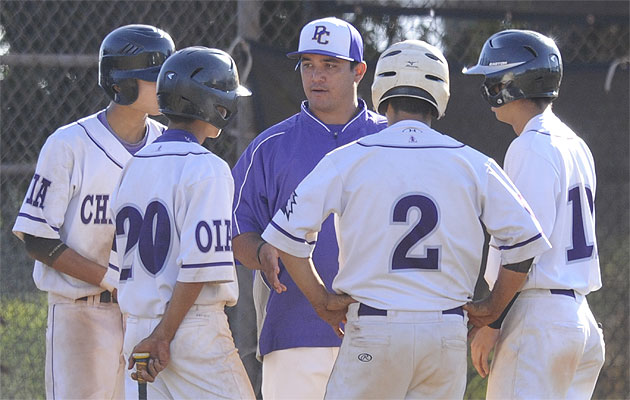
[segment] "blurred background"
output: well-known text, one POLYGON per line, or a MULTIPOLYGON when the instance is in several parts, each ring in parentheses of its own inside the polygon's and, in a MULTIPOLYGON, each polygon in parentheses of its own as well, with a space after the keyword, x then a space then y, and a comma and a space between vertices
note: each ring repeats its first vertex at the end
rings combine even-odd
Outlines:
MULTIPOLYGON (((606 360, 593 397, 600 399, 630 399, 629 286, 629 223, 629 1, 480 1, 421 0, 341 1, 24 1, 2 0, 0 9, 0 399, 44 398, 46 298, 32 283, 32 262, 11 229, 33 173, 39 151, 48 136, 58 127, 107 107, 107 97, 97 83, 99 46, 105 35, 118 26, 134 23, 152 24, 169 32, 179 48, 195 45, 220 48, 231 53, 238 63, 241 79, 254 93, 239 111, 238 120, 215 141, 207 141, 204 145, 233 165, 249 142, 262 130, 299 111, 299 103, 304 99, 299 74, 284 53, 296 49, 302 25, 312 19, 333 15, 353 23, 363 35, 368 72, 359 89, 361 97, 371 104, 370 87, 377 57, 391 43, 405 39, 422 39, 442 49, 451 67, 451 98, 445 118, 435 123, 434 127, 495 158, 500 164, 514 134, 510 126, 498 123, 480 94, 481 80, 461 75, 462 68, 476 63, 482 44, 492 33, 509 28, 532 29, 554 38, 562 53, 565 69, 559 99, 554 102, 554 111, 588 143, 596 161, 598 184, 595 203, 603 288, 588 297, 591 308, 603 326, 606 344, 606 360)), ((485 384, 470 367, 466 398, 485 398, 485 384)), ((254 315, 230 312, 238 347, 243 323, 254 315)), ((477 295, 483 296, 488 288, 481 280, 477 286, 477 295)), ((252 358, 251 349, 241 348, 241 356, 252 358)))

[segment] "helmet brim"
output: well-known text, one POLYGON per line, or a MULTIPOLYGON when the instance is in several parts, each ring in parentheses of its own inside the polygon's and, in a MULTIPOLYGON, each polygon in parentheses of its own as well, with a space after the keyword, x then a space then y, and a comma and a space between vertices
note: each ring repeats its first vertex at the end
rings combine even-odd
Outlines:
POLYGON ((527 61, 521 61, 523 62, 509 63, 501 64, 489 66, 481 65, 476 65, 469 68, 465 67, 462 71, 463 74, 472 75, 491 75, 491 74, 509 69, 519 66, 525 63, 527 61))

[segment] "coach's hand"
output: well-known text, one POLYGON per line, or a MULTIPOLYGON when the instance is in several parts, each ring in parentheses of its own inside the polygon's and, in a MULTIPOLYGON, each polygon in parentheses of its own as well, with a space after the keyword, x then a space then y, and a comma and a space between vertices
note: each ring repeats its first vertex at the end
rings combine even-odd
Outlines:
MULTIPOLYGON (((141 378, 147 382, 153 382, 158 373, 165 369, 169 362, 170 358, 170 341, 164 338, 154 337, 153 334, 143 340, 134 347, 132 353, 150 353, 150 358, 145 371, 141 371, 141 378)), ((132 369, 135 363, 133 356, 130 356, 128 365, 128 369, 132 369)), ((135 372, 131 374, 132 379, 139 380, 137 375, 135 372)))
POLYGON ((279 264, 279 255, 277 249, 273 246, 265 242, 262 242, 257 252, 257 255, 260 261, 261 268, 260 268, 271 288, 278 293, 281 293, 287 290, 286 286, 280 282, 278 276, 280 271, 279 264))
POLYGON ((483 378, 487 377, 490 371, 488 361, 489 356, 498 341, 500 330, 485 326, 475 330, 477 331, 472 334, 472 340, 470 344, 471 350, 471 358, 473 365, 481 377, 483 378))

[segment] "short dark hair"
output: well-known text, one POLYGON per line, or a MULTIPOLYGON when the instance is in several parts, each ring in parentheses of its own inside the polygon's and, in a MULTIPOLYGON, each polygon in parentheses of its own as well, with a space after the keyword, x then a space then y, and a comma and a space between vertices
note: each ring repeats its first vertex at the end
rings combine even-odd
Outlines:
POLYGON ((187 117, 180 116, 174 115, 165 115, 168 120, 173 123, 180 124, 189 124, 195 121, 195 119, 187 117))
POLYGON ((387 104, 391 104, 392 108, 396 111, 400 111, 413 114, 428 115, 432 115, 434 119, 438 117, 437 108, 430 103, 422 99, 411 97, 394 97, 386 100, 379 108, 383 107, 385 109, 387 108, 387 104))
POLYGON ((546 97, 538 97, 536 98, 529 98, 528 100, 532 101, 537 107, 543 109, 553 102, 554 98, 546 97))
POLYGON ((356 66, 360 64, 360 62, 356 61, 350 61, 350 69, 353 70, 354 70, 356 66))

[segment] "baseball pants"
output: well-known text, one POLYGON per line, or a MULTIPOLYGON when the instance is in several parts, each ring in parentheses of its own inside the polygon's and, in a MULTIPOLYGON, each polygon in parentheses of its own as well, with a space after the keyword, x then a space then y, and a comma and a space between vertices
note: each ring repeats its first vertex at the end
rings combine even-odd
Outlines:
POLYGON ((47 399, 122 399, 124 394, 124 379, 125 363, 122 355, 123 333, 122 316, 117 303, 101 303, 100 295, 88 296, 80 301, 49 293, 48 298, 48 312, 46 338, 46 353, 45 382, 47 399))
POLYGON ((455 310, 427 312, 389 311, 377 310, 355 302, 349 306, 344 338, 326 390, 325 399, 402 399, 409 398, 462 399, 465 391, 467 366, 467 322, 461 307, 455 310))
POLYGON ((263 357, 262 374, 262 391, 263 399, 268 400, 284 399, 288 400, 295 399, 323 399, 327 383, 339 351, 339 347, 300 347, 288 349, 277 350, 267 354, 263 357))
POLYGON ((529 289, 520 293, 503 323, 490 371, 487 390, 487 399, 590 399, 604 361, 604 344, 602 331, 598 326, 584 296, 572 291, 556 291, 552 292, 548 289, 529 289))
MULTIPOLYGON (((170 346, 170 361, 166 368, 158 374, 154 382, 147 384, 147 397, 151 399, 180 399, 184 398, 197 399, 255 399, 250 381, 236 349, 228 324, 227 317, 224 311, 224 303, 210 305, 193 305, 183 320, 170 346)), ((136 344, 151 334, 162 318, 145 318, 129 315, 126 320, 126 328, 124 340, 124 355, 127 360, 136 344)), ((137 388, 126 388, 128 398, 132 398, 137 388)))

